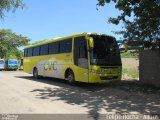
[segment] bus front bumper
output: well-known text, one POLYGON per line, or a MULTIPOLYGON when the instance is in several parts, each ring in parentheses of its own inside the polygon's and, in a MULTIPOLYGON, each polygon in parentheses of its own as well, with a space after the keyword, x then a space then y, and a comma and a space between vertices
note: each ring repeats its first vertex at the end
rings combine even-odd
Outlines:
POLYGON ((122 74, 122 70, 120 66, 119 68, 113 69, 105 69, 101 70, 103 69, 99 70, 101 69, 97 70, 90 70, 89 75, 89 83, 105 83, 113 81, 120 81, 121 79, 122 74))

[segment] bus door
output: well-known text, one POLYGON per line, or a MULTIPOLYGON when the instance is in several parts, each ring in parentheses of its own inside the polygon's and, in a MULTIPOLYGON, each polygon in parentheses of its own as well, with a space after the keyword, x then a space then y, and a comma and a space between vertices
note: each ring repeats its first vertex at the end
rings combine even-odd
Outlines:
POLYGON ((81 37, 75 37, 74 40, 74 63, 75 67, 74 72, 76 81, 87 82, 88 82, 89 75, 88 66, 89 68, 88 61, 87 42, 85 38, 85 36, 81 37))

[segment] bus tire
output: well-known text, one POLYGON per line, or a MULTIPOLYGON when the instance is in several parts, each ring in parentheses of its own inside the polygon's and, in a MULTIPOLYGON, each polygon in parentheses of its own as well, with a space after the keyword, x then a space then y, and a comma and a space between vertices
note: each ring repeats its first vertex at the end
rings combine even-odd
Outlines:
POLYGON ((70 69, 67 76, 68 81, 70 85, 76 85, 75 76, 74 78, 74 74, 70 69))
POLYGON ((33 72, 33 76, 34 78, 38 78, 39 76, 38 77, 38 72, 37 68, 34 68, 33 72))

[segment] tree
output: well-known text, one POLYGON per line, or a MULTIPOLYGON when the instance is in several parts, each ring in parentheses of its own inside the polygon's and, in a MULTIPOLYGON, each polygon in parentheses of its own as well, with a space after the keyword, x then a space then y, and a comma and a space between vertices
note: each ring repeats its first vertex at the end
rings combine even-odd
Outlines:
POLYGON ((18 8, 24 8, 25 4, 22 3, 22 0, 0 0, 0 18, 2 18, 6 15, 4 14, 7 10, 7 12, 11 10, 13 11, 11 12, 16 12, 14 11, 18 8))
POLYGON ((19 60, 23 58, 23 54, 25 53, 17 48, 15 48, 10 51, 8 51, 5 59, 7 60, 10 59, 18 59, 19 60))
POLYGON ((115 18, 109 18, 109 22, 118 25, 120 21, 123 21, 124 23, 125 29, 124 31, 120 31, 121 34, 123 34, 124 39, 130 41, 138 41, 138 43, 151 43, 148 46, 152 45, 152 47, 159 46, 160 49, 160 1, 158 0, 98 0, 98 4, 99 6, 103 6, 106 4, 113 2, 115 3, 115 8, 121 11, 121 14, 115 18), (129 20, 128 18, 132 16, 133 20, 129 20))
POLYGON ((19 56, 20 57, 22 53, 16 48, 26 45, 28 45, 28 42, 31 40, 29 39, 28 38, 21 35, 18 35, 10 30, 3 29, 1 30, 0 31, 0 57, 3 58, 8 58, 10 54, 11 55, 19 56))

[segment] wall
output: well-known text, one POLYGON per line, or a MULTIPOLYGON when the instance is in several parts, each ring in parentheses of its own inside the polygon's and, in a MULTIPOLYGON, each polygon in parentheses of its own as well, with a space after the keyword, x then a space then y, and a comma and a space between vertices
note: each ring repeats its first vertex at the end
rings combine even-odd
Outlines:
POLYGON ((140 51, 139 60, 140 60, 139 71, 140 82, 147 84, 152 84, 158 86, 160 86, 160 51, 156 50, 158 51, 148 50, 142 50, 140 51))

